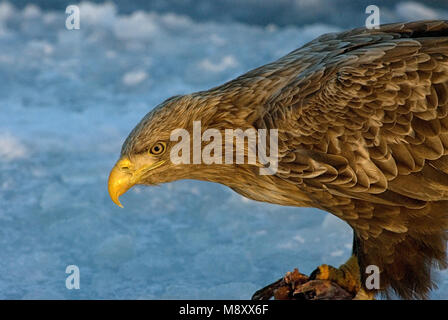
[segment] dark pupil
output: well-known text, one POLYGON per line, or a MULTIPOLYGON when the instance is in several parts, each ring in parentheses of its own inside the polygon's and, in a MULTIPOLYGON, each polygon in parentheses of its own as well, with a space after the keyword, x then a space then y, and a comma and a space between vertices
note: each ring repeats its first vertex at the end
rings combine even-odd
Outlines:
POLYGON ((160 146, 155 146, 154 148, 154 152, 157 153, 161 150, 160 146))

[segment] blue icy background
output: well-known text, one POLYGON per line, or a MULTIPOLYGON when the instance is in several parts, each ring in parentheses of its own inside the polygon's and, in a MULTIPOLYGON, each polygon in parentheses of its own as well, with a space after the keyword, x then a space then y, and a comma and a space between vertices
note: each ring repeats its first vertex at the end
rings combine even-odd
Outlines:
MULTIPOLYGON (((65 1, 0 2, 0 299, 88 299, 92 298, 159 299, 191 298, 196 299, 248 299, 254 291, 296 267, 307 274, 322 262, 338 265, 350 256, 352 236, 349 228, 335 218, 319 210, 282 207, 247 200, 223 186, 193 181, 182 181, 155 188, 136 187, 121 198, 125 208, 121 210, 111 202, 106 191, 107 175, 118 156, 122 141, 143 115, 168 96, 206 89, 279 57, 321 34, 364 24, 367 1, 297 0, 266 1, 244 0, 190 1, 186 0, 158 1, 81 2, 81 30, 69 31, 65 29, 65 1), (65 286, 65 267, 72 264, 79 266, 81 274, 81 290, 67 290, 65 286)), ((447 1, 376 1, 381 9, 382 22, 448 17, 447 1)), ((433 294, 433 298, 448 299, 448 272, 440 273, 440 289, 433 294)))

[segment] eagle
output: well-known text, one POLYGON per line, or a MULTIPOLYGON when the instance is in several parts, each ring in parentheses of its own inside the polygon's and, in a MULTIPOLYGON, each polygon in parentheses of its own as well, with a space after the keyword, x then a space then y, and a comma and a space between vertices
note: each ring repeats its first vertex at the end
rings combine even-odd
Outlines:
MULTIPOLYGON (((448 220, 448 20, 432 20, 381 25, 378 29, 359 28, 344 32, 325 34, 271 63, 261 66, 219 86, 207 90, 170 98, 151 110, 133 129, 123 144, 119 159, 110 172, 108 190, 112 200, 120 206, 119 197, 134 185, 155 185, 182 179, 195 179, 223 184, 245 197, 259 201, 288 206, 319 208, 345 221, 353 230, 353 252, 347 262, 338 267, 322 264, 311 274, 311 278, 333 281, 357 297, 372 298, 377 294, 396 295, 405 299, 425 299, 436 286, 434 272, 447 267, 446 253, 448 220), (271 174, 260 174, 260 169, 267 166, 259 159, 254 163, 227 163, 223 161, 186 163, 171 161, 172 150, 177 142, 171 140, 171 133, 178 129, 191 134, 196 121, 201 122, 201 130, 213 129, 224 134, 228 129, 257 130, 276 131, 277 146, 276 171, 271 174), (380 287, 371 289, 366 286, 366 268, 373 265, 379 269, 380 287)), ((250 150, 245 143, 244 156, 248 156, 250 150)), ((200 141, 205 147, 211 141, 200 141)))

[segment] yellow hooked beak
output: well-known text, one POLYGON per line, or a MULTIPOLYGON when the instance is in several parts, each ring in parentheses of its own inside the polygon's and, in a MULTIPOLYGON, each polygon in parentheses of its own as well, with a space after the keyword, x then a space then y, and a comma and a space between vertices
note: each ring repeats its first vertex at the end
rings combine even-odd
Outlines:
POLYGON ((139 183, 140 179, 145 173, 158 167, 163 164, 165 160, 158 161, 147 165, 145 165, 138 169, 134 169, 132 162, 126 157, 119 160, 111 171, 109 177, 108 184, 108 188, 109 194, 113 202, 119 206, 123 207, 118 198, 127 191, 134 185, 139 183))

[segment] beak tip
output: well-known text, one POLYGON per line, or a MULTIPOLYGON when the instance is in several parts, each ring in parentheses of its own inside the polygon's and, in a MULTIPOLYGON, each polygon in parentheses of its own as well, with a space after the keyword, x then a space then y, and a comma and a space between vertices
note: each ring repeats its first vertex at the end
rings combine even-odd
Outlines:
POLYGON ((123 206, 119 200, 119 197, 117 196, 113 197, 111 197, 112 201, 118 206, 121 208, 123 208, 123 206))
POLYGON ((119 197, 123 194, 129 189, 133 186, 133 184, 130 178, 129 174, 124 173, 120 170, 117 164, 111 171, 109 176, 108 183, 108 191, 111 199, 115 204, 121 208, 123 208, 123 206, 119 200, 119 197))

